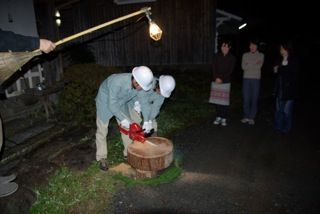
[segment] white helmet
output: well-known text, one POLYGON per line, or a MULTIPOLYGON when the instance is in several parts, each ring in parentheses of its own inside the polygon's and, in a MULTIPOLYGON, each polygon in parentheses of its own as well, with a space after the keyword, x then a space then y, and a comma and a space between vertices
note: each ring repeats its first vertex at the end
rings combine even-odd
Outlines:
POLYGON ((151 89, 153 80, 153 74, 151 70, 148 67, 144 66, 140 66, 133 68, 132 73, 134 78, 137 82, 142 88, 143 90, 147 91, 151 89))
POLYGON ((173 77, 169 75, 161 75, 159 79, 159 84, 161 95, 167 98, 170 97, 170 96, 172 92, 175 88, 176 83, 173 77))

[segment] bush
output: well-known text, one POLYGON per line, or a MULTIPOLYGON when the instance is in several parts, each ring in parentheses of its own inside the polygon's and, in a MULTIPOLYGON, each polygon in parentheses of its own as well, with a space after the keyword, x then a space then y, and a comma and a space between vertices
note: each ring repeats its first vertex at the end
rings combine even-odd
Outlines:
POLYGON ((58 109, 62 120, 67 121, 73 121, 81 123, 91 123, 95 124, 96 113, 95 100, 99 87, 103 80, 113 73, 118 73, 122 70, 120 68, 112 67, 105 67, 100 65, 94 64, 79 64, 70 67, 66 70, 64 76, 65 86, 59 100, 58 109))

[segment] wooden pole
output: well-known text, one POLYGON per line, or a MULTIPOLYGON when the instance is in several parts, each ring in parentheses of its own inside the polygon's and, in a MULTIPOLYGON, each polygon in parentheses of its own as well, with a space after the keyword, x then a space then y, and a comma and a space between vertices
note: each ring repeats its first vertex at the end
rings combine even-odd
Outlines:
MULTIPOLYGON (((57 46, 72 40, 84 35, 88 34, 97 30, 113 24, 124 20, 141 14, 146 13, 146 12, 151 10, 151 7, 145 7, 137 11, 132 13, 115 19, 99 25, 88 29, 78 33, 65 38, 55 42, 56 47, 57 46)), ((38 49, 33 52, 40 50, 38 49)))
MULTIPOLYGON (((35 56, 42 54, 41 49, 37 49, 31 52, 1 52, 0 55, 0 85, 19 69, 32 58, 35 56)), ((145 7, 137 11, 132 13, 115 19, 105 23, 99 25, 78 33, 65 38, 60 40, 55 43, 56 45, 57 46, 77 38, 81 36, 85 35, 97 30, 113 24, 124 20, 138 15, 141 14, 149 12, 151 9, 151 7, 145 7)))

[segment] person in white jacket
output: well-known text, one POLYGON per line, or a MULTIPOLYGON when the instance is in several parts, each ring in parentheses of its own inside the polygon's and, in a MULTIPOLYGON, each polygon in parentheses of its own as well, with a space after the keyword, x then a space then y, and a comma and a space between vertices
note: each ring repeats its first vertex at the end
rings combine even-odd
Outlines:
POLYGON ((260 88, 261 70, 262 66, 264 62, 264 54, 258 51, 258 40, 251 40, 249 46, 250 51, 243 54, 242 59, 241 65, 244 72, 243 73, 243 117, 241 121, 243 123, 247 123, 250 125, 255 125, 255 118, 257 113, 258 103, 259 92, 260 88))
MULTIPOLYGON (((109 121, 114 115, 118 123, 118 124, 127 129, 129 129, 131 123, 133 122, 127 108, 127 103, 132 99, 137 96, 138 92, 142 90, 148 91, 152 88, 153 75, 152 71, 146 66, 141 66, 133 68, 132 73, 113 74, 103 81, 99 88, 99 90, 96 99, 97 117, 96 121, 97 125, 96 138, 96 159, 99 163, 100 169, 105 171, 108 170, 107 157, 107 143, 106 139, 108 132, 109 121)), ((127 157, 127 146, 131 141, 127 135, 121 134, 124 147, 123 155, 127 157)))

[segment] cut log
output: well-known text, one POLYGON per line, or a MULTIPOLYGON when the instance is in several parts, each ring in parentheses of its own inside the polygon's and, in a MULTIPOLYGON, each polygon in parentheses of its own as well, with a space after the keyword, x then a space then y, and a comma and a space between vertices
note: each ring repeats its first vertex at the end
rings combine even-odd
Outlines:
POLYGON ((173 158, 173 146, 172 142, 168 139, 160 137, 150 137, 145 140, 149 141, 143 143, 136 141, 128 146, 128 162, 131 166, 137 170, 137 178, 152 177, 156 176, 157 171, 167 168, 172 162, 173 158))

